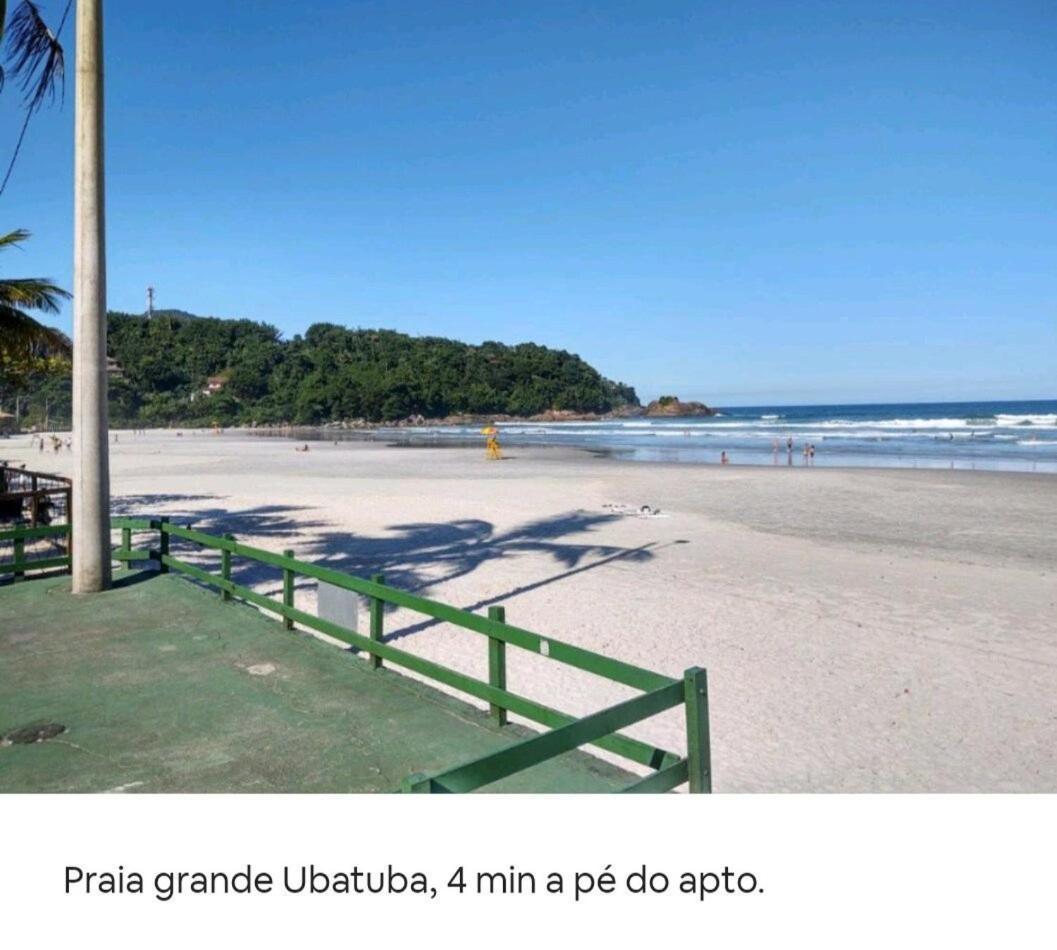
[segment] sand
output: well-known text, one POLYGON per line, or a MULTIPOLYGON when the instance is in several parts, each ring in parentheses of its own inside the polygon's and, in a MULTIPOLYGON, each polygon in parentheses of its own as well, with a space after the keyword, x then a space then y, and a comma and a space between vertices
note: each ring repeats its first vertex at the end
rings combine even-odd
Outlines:
MULTIPOLYGON (((237 434, 121 434, 111 449, 115 510, 185 516, 205 531, 231 531, 244 541, 361 574, 384 573, 392 584, 472 610, 503 603, 510 622, 672 675, 698 664, 709 670, 714 774, 716 791, 1057 791, 1057 477, 983 472, 696 466, 621 462, 574 449, 518 448, 500 463, 483 461, 483 449, 401 448, 366 442, 312 443, 309 453, 294 452, 294 442, 237 434), (623 513, 644 504, 661 509, 661 516, 644 518, 623 513)), ((577 714, 592 711, 629 695, 623 688, 512 648, 508 659, 510 688, 577 714)), ((398 611, 385 618, 400 646, 479 676, 487 670, 484 638, 398 611)), ((48 471, 71 472, 70 453, 40 455, 25 436, 0 441, 0 457, 48 471)), ((685 742, 681 717, 674 711, 630 731, 674 750, 685 742)), ((253 572, 244 579, 274 593, 275 577, 253 572)), ((309 584, 298 591, 298 605, 314 610, 315 591, 309 584)))

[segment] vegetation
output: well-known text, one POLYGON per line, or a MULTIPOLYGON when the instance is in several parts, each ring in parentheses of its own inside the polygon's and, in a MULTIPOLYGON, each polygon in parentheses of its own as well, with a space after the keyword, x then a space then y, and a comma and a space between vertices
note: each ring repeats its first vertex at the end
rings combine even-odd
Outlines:
MULTIPOLYGON (((305 333, 285 342, 275 327, 252 321, 194 317, 179 311, 157 311, 154 318, 116 313, 109 314, 110 414, 114 425, 230 425, 319 424, 340 420, 395 421, 418 415, 434 419, 456 414, 529 416, 551 410, 600 413, 639 403, 633 388, 606 380, 578 356, 530 343, 509 346, 492 341, 476 346, 437 337, 414 337, 388 330, 351 329, 328 323, 313 324, 305 333), (217 392, 206 392, 211 379, 217 392)), ((29 422, 43 423, 45 403, 53 426, 69 413, 68 381, 36 378, 21 391, 29 422)))
MULTIPOLYGON (((69 372, 70 341, 63 334, 40 323, 32 314, 56 314, 61 299, 70 297, 68 293, 45 278, 0 278, 0 399, 30 389, 42 389, 50 381, 69 372)), ((37 4, 25 0, 12 6, 10 19, 8 0, 0 0, 0 92, 9 81, 19 84, 25 119, 0 185, 1 195, 8 183, 31 117, 62 88, 64 73, 64 52, 58 38, 66 19, 65 14, 54 32, 43 19, 37 4)), ((31 236, 20 228, 0 237, 0 251, 17 247, 31 236)))
MULTIPOLYGON (((68 293, 45 278, 0 278, 0 400, 5 394, 18 395, 33 385, 38 386, 51 377, 68 373, 69 340, 61 333, 38 322, 27 311, 52 314, 59 312, 59 300, 70 297, 68 293)), ((17 230, 0 236, 0 251, 16 247, 29 237, 28 231, 17 230)))

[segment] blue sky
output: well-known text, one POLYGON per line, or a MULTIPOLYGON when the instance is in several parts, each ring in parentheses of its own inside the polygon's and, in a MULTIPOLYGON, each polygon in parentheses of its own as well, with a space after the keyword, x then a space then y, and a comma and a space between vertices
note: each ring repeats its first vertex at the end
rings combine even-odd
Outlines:
MULTIPOLYGON (((289 336, 320 320, 466 339, 531 340, 572 350, 649 397, 668 391, 718 404, 1057 397, 1057 10, 1049 2, 875 2, 576 3, 238 0, 163 4, 107 0, 109 303, 114 310, 143 311, 146 285, 156 286, 159 306, 270 321, 289 336)), ((5 273, 71 279, 73 43, 70 23, 67 103, 35 118, 15 176, 0 201, 5 228, 26 227, 36 235, 26 249, 0 258, 5 273)), ((10 85, 0 97, 0 151, 5 161, 18 129, 17 96, 10 85)), ((63 0, 42 0, 43 11, 57 20, 63 0)))

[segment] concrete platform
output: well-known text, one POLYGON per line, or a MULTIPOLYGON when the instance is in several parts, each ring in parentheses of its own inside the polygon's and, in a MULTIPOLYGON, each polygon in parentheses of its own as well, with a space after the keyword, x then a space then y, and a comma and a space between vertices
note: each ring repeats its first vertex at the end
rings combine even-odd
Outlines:
MULTIPOLYGON (((179 577, 121 572, 113 590, 86 598, 70 595, 68 576, 29 580, 0 587, 0 736, 35 722, 60 723, 66 731, 43 742, 0 746, 0 792, 391 792, 412 772, 436 772, 503 747, 533 733, 518 726, 495 727, 482 711, 389 669, 371 670, 365 660, 301 633, 290 632, 252 607, 229 602, 179 577)), ((604 792, 630 784, 635 777, 578 750, 487 787, 488 792, 604 792)))

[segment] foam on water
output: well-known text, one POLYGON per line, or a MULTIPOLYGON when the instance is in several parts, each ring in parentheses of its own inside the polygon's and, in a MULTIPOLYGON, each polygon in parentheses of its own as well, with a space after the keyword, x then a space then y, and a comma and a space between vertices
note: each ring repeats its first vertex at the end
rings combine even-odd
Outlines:
MULTIPOLYGON (((633 460, 700 463, 716 463, 724 450, 733 463, 788 465, 787 439, 794 440, 793 465, 802 464, 804 444, 815 444, 815 465, 855 465, 946 468, 972 468, 1057 473, 1057 400, 1028 402, 752 407, 730 407, 713 417, 595 420, 571 422, 498 421, 502 444, 578 446, 603 451, 633 460)), ((403 444, 476 444, 481 441, 480 424, 383 430, 376 435, 403 444)))

